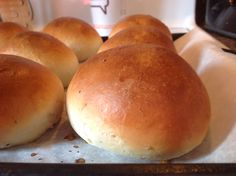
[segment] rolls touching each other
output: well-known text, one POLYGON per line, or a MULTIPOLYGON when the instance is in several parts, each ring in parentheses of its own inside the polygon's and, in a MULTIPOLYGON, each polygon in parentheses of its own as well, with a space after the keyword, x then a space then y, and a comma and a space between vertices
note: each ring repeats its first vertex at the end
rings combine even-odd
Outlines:
POLYGON ((102 43, 102 39, 94 28, 87 23, 79 19, 70 17, 61 17, 54 20, 49 23, 44 27, 43 32, 50 34, 64 43, 70 48, 74 51, 79 61, 84 61, 96 53, 102 43))
POLYGON ((12 22, 0 22, 0 48, 7 44, 9 40, 19 33, 27 31, 27 28, 24 27, 16 23, 12 22))
POLYGON ((67 87, 78 67, 78 62, 76 56, 73 51, 61 42, 55 38, 47 34, 42 33, 38 32, 29 31, 23 32, 17 35, 9 41, 7 45, 0 49, 0 53, 5 54, 17 55, 31 60, 41 64, 47 67, 51 70, 60 78, 63 83, 64 87, 67 87))
POLYGON ((156 18, 150 15, 138 14, 134 14, 136 15, 131 15, 123 18, 116 23, 113 27, 111 32, 109 36, 109 38, 116 34, 117 33, 121 31, 130 27, 141 26, 146 26, 155 27, 160 31, 164 33, 170 37, 168 38, 172 38, 171 32, 170 31, 166 25, 163 22, 156 18))
POLYGON ((171 40, 169 36, 162 32, 157 29, 159 28, 147 26, 136 26, 134 27, 130 27, 119 32, 114 35, 102 44, 98 52, 105 51, 105 50, 113 48, 127 45, 140 44, 153 44, 165 47, 175 52, 176 52, 173 41, 171 40))

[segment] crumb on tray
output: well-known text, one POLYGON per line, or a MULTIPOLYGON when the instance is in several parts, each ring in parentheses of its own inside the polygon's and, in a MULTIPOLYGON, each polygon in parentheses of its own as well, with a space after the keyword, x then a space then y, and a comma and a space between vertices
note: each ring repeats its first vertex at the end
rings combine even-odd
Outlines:
POLYGON ((76 139, 76 137, 74 133, 71 133, 67 135, 63 138, 69 141, 74 141, 72 140, 76 139))
POLYGON ((80 159, 76 159, 75 162, 77 164, 85 164, 85 159, 83 158, 78 158, 80 159))
POLYGON ((31 157, 33 157, 39 154, 37 153, 31 153, 31 157))
POLYGON ((72 146, 75 148, 79 148, 79 146, 77 145, 72 146))

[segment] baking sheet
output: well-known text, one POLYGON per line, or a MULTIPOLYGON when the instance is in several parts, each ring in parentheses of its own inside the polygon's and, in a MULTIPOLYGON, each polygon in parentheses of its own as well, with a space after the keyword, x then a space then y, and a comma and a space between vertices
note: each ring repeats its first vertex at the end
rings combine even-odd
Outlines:
POLYGON ((142 163, 151 161, 138 160, 131 158, 120 156, 114 154, 101 149, 95 147, 88 144, 75 133, 69 123, 66 112, 64 107, 62 118, 56 129, 51 129, 44 134, 44 135, 34 142, 30 143, 29 144, 11 148, 4 150, 0 150, 0 162, 18 162, 22 163, 26 162, 35 163, 76 163, 80 164, 89 163, 131 163, 138 162, 142 163))
MULTIPOLYGON (((221 48, 227 48, 197 27, 195 29, 182 37, 175 42, 177 50, 182 57, 196 70, 206 87, 210 97, 212 112, 211 122, 208 134, 202 144, 191 152, 177 159, 172 160, 171 162, 176 163, 182 162, 191 163, 236 163, 236 105, 236 56, 232 54, 223 52, 221 48)), ((130 163, 159 163, 159 161, 151 161, 143 159, 136 159, 117 155, 95 147, 88 144, 77 135, 75 134, 68 121, 66 113, 64 110, 60 123, 55 129, 51 129, 40 138, 32 143, 4 150, 0 150, 0 162, 14 162, 47 163, 130 163)))

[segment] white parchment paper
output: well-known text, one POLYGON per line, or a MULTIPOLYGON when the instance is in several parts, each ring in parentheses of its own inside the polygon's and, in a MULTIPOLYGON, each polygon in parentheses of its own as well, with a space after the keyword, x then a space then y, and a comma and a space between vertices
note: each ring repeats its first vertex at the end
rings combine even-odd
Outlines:
POLYGON ((212 113, 210 126, 208 134, 205 140, 200 146, 190 153, 174 161, 191 162, 198 162, 205 163, 209 162, 218 163, 227 163, 229 162, 236 163, 236 55, 224 52, 221 48, 226 48, 225 46, 200 29, 197 28, 176 41, 175 45, 179 54, 191 65, 198 74, 203 82, 209 94, 211 105, 211 113, 212 113))
MULTIPOLYGON (((208 134, 202 144, 191 152, 177 159, 172 160, 171 162, 204 163, 236 163, 236 55, 223 52, 220 48, 227 48, 199 28, 195 28, 195 29, 182 37, 175 42, 175 45, 179 54, 195 69, 207 89, 211 102, 212 116, 208 134)), ((3 150, 0 150, 0 162, 21 162, 44 163, 118 163, 158 163, 158 161, 150 161, 143 159, 138 159, 120 156, 95 147, 88 144, 77 135, 74 132, 70 125, 65 111, 63 112, 62 119, 57 127, 48 131, 41 137, 34 142, 24 145, 3 150), (68 140, 68 136, 73 137, 68 140)))

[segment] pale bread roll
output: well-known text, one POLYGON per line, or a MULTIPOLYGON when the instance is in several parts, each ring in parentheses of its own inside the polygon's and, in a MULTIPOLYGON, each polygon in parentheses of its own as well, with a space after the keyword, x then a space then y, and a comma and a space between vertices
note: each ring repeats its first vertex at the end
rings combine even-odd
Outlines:
POLYGON ((5 54, 9 54, 21 56, 41 64, 47 67, 55 73, 60 78, 63 83, 64 87, 67 87, 69 83, 77 69, 79 64, 75 55, 74 52, 61 42, 55 38, 45 33, 28 31, 19 34, 12 38, 10 42, 4 47, 0 49, 0 53, 5 54))
POLYGON ((171 33, 169 29, 163 22, 156 18, 150 15, 138 14, 134 14, 136 15, 132 15, 125 17, 116 23, 113 27, 111 32, 109 36, 109 38, 120 31, 130 27, 139 26, 150 26, 155 27, 160 31, 164 33, 170 37, 171 39, 172 37, 171 33))
POLYGON ((16 23, 10 22, 0 22, 0 48, 7 44, 10 39, 16 35, 22 32, 27 31, 27 28, 24 27, 16 23))
POLYGON ((175 52, 176 52, 173 42, 167 35, 157 29, 158 28, 147 26, 149 27, 143 26, 136 26, 134 27, 130 27, 119 32, 115 34, 115 35, 104 42, 99 49, 98 53, 99 52, 105 51, 105 50, 117 47, 129 45, 146 43, 147 44, 153 44, 165 47, 175 52))
POLYGON ((98 54, 82 65, 73 78, 69 86, 67 94, 67 108, 70 122, 75 131, 85 140, 92 145, 124 155, 153 159, 168 159, 178 157, 192 150, 202 142, 207 132, 210 118, 210 110, 209 99, 205 88, 197 75, 194 71, 181 57, 167 49, 153 45, 139 44, 115 48, 102 52, 98 54))
POLYGON ((60 119, 64 102, 64 91, 62 83, 55 74, 45 67, 44 67, 37 63, 21 57, 10 55, 1 55, 0 56, 0 149, 22 144, 32 141, 39 137, 48 129, 54 126, 60 119))
POLYGON ((54 20, 47 24, 43 30, 43 32, 47 33, 55 37, 64 43, 70 48, 74 51, 77 57, 80 62, 85 60, 87 59, 96 53, 102 43, 102 39, 94 28, 87 23, 79 19, 74 18, 70 17, 62 17, 54 20))

